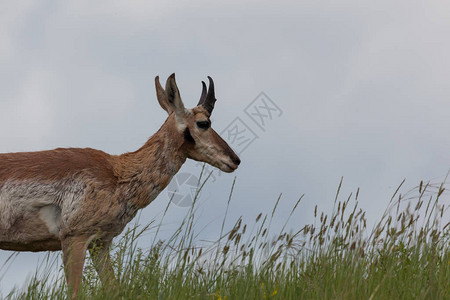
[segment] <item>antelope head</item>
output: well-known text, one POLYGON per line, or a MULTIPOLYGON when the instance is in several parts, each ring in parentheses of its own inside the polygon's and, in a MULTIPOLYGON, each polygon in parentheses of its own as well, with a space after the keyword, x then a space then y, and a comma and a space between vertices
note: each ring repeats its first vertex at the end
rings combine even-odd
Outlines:
POLYGON ((171 74, 166 83, 165 89, 161 86, 158 75, 155 79, 155 83, 158 101, 161 106, 169 115, 169 120, 173 118, 171 131, 175 133, 175 137, 181 141, 180 149, 185 157, 198 161, 205 162, 220 169, 225 172, 232 172, 237 169, 240 162, 239 158, 225 141, 212 129, 210 117, 212 113, 216 101, 213 80, 208 75, 209 83, 209 87, 207 90, 205 82, 202 81, 202 93, 197 106, 191 109, 186 109, 181 99, 180 94, 175 79, 175 74, 171 74))

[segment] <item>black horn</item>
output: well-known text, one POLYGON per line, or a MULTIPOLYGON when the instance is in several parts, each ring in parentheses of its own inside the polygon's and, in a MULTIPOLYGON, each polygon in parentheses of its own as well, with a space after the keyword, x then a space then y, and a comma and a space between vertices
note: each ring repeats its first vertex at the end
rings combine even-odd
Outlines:
POLYGON ((214 108, 214 107, 216 100, 215 96, 214 83, 211 77, 209 76, 208 75, 209 82, 209 86, 207 92, 206 91, 206 85, 202 80, 202 84, 203 88, 201 97, 198 104, 202 106, 211 114, 214 108))
POLYGON ((202 104, 206 101, 207 91, 206 85, 204 81, 202 81, 202 92, 201 96, 197 105, 199 106, 200 105, 204 105, 202 104))
POLYGON ((209 82, 209 86, 207 95, 206 100, 203 105, 206 110, 211 114, 214 108, 214 107, 216 100, 215 96, 214 83, 211 77, 208 76, 209 82))

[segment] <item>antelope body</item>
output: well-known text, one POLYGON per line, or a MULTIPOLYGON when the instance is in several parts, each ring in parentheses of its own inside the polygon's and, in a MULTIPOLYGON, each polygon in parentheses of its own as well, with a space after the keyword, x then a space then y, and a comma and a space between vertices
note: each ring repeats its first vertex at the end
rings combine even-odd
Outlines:
POLYGON ((35 152, 14 153, 0 154, 0 249, 18 251, 53 251, 62 250, 66 277, 74 298, 80 285, 86 250, 91 250, 93 241, 101 247, 90 253, 103 284, 114 284, 114 273, 110 262, 109 249, 113 238, 119 234, 140 209, 146 207, 162 191, 188 158, 208 163, 226 172, 232 172, 238 167, 240 160, 230 147, 210 126, 210 116, 215 104, 214 83, 210 77, 208 91, 204 82, 202 94, 198 105, 192 109, 185 109, 175 81, 174 73, 167 80, 165 89, 160 85, 158 77, 154 78, 159 104, 170 115, 160 129, 137 151, 116 156, 107 154, 101 150, 72 148, 35 152))

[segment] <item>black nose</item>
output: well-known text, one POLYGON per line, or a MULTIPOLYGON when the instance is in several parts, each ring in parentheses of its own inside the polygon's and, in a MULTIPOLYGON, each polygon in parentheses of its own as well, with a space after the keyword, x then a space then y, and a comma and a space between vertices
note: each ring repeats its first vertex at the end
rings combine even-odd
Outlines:
POLYGON ((233 162, 237 165, 239 165, 241 161, 238 157, 237 157, 233 159, 233 162))

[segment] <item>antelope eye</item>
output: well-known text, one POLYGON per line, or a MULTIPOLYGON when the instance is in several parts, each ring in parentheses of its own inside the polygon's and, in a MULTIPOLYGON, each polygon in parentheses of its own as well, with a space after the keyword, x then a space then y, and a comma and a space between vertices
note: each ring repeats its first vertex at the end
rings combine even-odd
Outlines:
POLYGON ((210 126, 210 122, 208 121, 200 121, 196 122, 197 127, 201 129, 208 129, 210 126))

